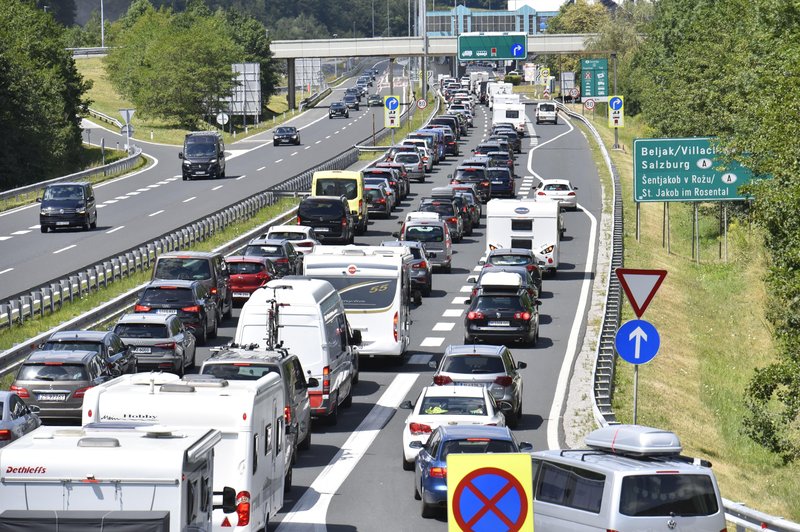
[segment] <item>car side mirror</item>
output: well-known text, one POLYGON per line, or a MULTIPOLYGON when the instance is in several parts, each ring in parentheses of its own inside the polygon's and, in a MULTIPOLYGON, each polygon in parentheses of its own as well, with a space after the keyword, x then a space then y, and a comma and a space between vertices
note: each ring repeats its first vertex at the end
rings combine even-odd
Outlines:
POLYGON ((399 239, 399 232, 393 232, 391 235, 394 237, 399 239))
POLYGON ((421 441, 416 440, 409 443, 409 448, 416 449, 421 449, 425 446, 424 445, 421 441))
POLYGON ((219 158, 224 158, 225 154, 224 151, 220 151, 218 154, 219 158))
POLYGON ((224 487, 222 492, 214 492, 214 495, 222 495, 222 504, 219 505, 215 504, 213 505, 213 509, 222 509, 224 513, 228 514, 232 513, 236 511, 236 492, 234 488, 230 487, 224 487))
POLYGON ((296 433, 295 428, 293 425, 289 424, 289 425, 285 427, 285 434, 288 435, 296 433))
POLYGON ((42 203, 43 199, 44 198, 38 197, 36 199, 37 204, 38 203, 42 203))
POLYGON ((465 306, 466 305, 470 305, 472 301, 470 298, 469 298, 464 301, 465 306))
POLYGON ((310 388, 315 388, 319 386, 319 381, 315 378, 310 376, 307 380, 307 387, 310 388))
POLYGON ((179 152, 178 154, 178 158, 183 160, 184 156, 183 152, 179 152))
POLYGON ((579 187, 575 186, 573 186, 573 190, 578 190, 579 187))
POLYGON ((526 362, 517 362, 517 369, 524 369, 528 367, 528 363, 526 362))
POLYGON ((536 299, 534 303, 535 303, 536 306, 539 306, 543 303, 540 300, 536 299))
POLYGON ((437 364, 435 361, 431 360, 430 362, 429 360, 428 366, 432 369, 437 369, 437 364))
POLYGON ((409 402, 408 400, 403 402, 399 405, 399 408, 404 409, 409 409, 407 410, 413 409, 413 405, 410 400, 409 402))
POLYGON ((533 450, 533 446, 531 443, 527 442, 520 442, 519 447, 520 452, 532 452, 533 450))

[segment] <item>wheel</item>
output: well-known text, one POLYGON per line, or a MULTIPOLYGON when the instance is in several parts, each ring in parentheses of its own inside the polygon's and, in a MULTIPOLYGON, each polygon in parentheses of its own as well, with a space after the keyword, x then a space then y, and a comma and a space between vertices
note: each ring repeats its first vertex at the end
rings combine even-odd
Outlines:
POLYGON ((87 231, 90 231, 91 229, 91 224, 88 220, 84 225, 83 223, 83 229, 87 231))
POLYGON ((310 449, 311 445, 311 439, 312 437, 310 427, 309 427, 305 438, 300 442, 299 441, 298 447, 299 449, 306 450, 310 449))
POLYGON ((223 318, 226 319, 230 319, 232 316, 233 304, 232 297, 231 295, 231 300, 229 301, 228 310, 223 314, 223 318))
POLYGON ((196 365, 196 349, 194 349, 193 353, 192 351, 192 356, 190 362, 189 360, 188 368, 194 368, 196 365))
POLYGON ((444 267, 443 268, 443 272, 446 273, 451 273, 452 269, 452 265, 453 264, 449 263, 444 267))
POLYGON ((40 228, 41 233, 47 233, 48 231, 48 226, 44 225, 41 225, 40 228))
POLYGON ((292 486, 293 468, 290 466, 289 470, 285 476, 284 483, 284 494, 288 494, 290 491, 292 486))
POLYGON ((418 487, 417 488, 416 481, 414 483, 414 499, 417 500, 421 500, 421 498, 418 487))
MULTIPOLYGON (((408 461, 406 460, 404 455, 401 455, 402 463, 402 467, 404 471, 412 471, 414 468, 414 462, 412 461, 408 461)), ((419 494, 415 487, 415 497, 418 501, 419 500, 418 498, 419 494)))
POLYGON ((534 331, 532 335, 529 338, 527 342, 526 342, 529 347, 533 347, 537 346, 538 334, 534 331))
POLYGON ((338 422, 338 396, 334 400, 334 404, 332 412, 325 418, 326 424, 330 426, 335 426, 338 422))
POLYGON ((202 334, 201 335, 197 337, 198 343, 202 345, 206 345, 208 338, 207 325, 204 323, 202 330, 202 334))
POLYGON ((187 176, 183 175, 182 178, 183 181, 187 181, 188 180, 187 176))
POLYGON ((352 406, 353 402, 352 390, 352 386, 351 385, 351 389, 344 401, 342 403, 342 407, 346 408, 350 408, 352 406))
POLYGON ((422 295, 425 297, 430 297, 430 296, 432 292, 432 280, 429 280, 428 284, 426 286, 422 291, 422 295))
POLYGON ((333 116, 329 114, 329 119, 332 119, 333 117, 333 116))
POLYGON ((360 363, 358 355, 356 355, 354 364, 353 364, 355 368, 354 374, 352 378, 352 385, 354 386, 359 383, 360 378, 360 374, 359 365, 360 363))
POLYGON ((208 336, 212 338, 216 338, 218 334, 218 323, 219 321, 217 317, 215 317, 214 322, 213 328, 212 329, 208 334, 208 336))
POLYGON ((94 221, 91 222, 90 227, 91 229, 95 229, 97 226, 97 216, 95 215, 94 221))

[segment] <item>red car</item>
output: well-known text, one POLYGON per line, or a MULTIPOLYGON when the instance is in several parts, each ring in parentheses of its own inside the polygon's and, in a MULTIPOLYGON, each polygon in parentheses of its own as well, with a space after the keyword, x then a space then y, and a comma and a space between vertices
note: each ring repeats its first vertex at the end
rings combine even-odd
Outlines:
POLYGON ((254 291, 265 285, 271 280, 280 276, 275 269, 274 264, 267 257, 249 256, 230 256, 225 259, 230 275, 230 288, 234 302, 238 301, 242 302, 247 300, 254 291))

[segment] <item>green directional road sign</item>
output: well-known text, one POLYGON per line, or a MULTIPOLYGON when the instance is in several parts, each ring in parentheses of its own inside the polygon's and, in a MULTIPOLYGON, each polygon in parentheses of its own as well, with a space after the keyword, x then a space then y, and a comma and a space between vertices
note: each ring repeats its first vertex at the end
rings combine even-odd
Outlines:
POLYGON ((458 36, 458 57, 460 61, 502 60, 525 59, 527 55, 527 37, 525 33, 487 32, 481 33, 463 33, 458 36))
POLYGON ((652 139, 634 139, 634 202, 659 202, 728 201, 749 199, 746 195, 739 193, 738 188, 748 183, 754 178, 750 170, 735 162, 723 163, 722 158, 710 138, 694 137, 696 138, 652 139))
POLYGON ((608 59, 581 59, 581 95, 583 99, 590 98, 597 100, 604 101, 608 98, 608 59))

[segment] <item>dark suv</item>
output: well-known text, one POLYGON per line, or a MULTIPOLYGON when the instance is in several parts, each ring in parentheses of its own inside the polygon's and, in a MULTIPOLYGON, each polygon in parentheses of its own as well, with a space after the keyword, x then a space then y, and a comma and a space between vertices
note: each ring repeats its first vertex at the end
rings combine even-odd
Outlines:
POLYGON ((163 280, 151 282, 146 286, 134 308, 135 313, 150 312, 158 314, 174 314, 178 316, 183 324, 191 330, 201 345, 205 345, 209 337, 216 337, 218 328, 217 313, 217 305, 205 285, 198 281, 190 281, 163 280))
POLYGON ((347 105, 342 101, 330 103, 329 112, 329 118, 333 118, 335 116, 341 116, 349 119, 349 109, 347 105))
POLYGON ((114 372, 119 374, 136 372, 136 358, 116 333, 109 331, 96 331, 75 330, 71 331, 61 331, 54 333, 40 348, 52 352, 75 351, 94 351, 99 353, 105 362, 114 372))
MULTIPOLYGON (((535 347, 539 334, 539 316, 538 309, 539 301, 531 297, 526 289, 493 285, 489 279, 484 277, 485 284, 475 297, 467 300, 469 306, 465 321, 465 331, 464 343, 473 343, 479 340, 517 341, 535 347)), ((496 275, 513 275, 506 273, 499 273, 496 275)))
POLYGON ((221 134, 215 131, 200 131, 188 133, 185 137, 183 151, 178 153, 179 158, 183 160, 182 169, 182 180, 189 180, 198 177, 225 178, 226 174, 225 155, 225 145, 221 134))
POLYGON ((304 198, 298 207, 297 224, 312 227, 319 240, 323 242, 334 240, 346 244, 353 243, 355 232, 355 223, 345 196, 315 196, 304 198))
POLYGON ((97 215, 96 200, 91 183, 71 182, 65 183, 52 184, 45 187, 42 198, 37 198, 37 202, 41 203, 39 219, 41 232, 45 233, 49 230, 65 227, 76 226, 87 230, 96 228, 97 222, 97 215))
POLYGON ((153 273, 152 280, 195 280, 200 281, 204 284, 215 301, 218 315, 216 320, 221 321, 223 317, 227 318, 231 316, 233 305, 232 295, 229 284, 229 274, 226 262, 220 253, 210 252, 170 252, 159 255, 153 273))

